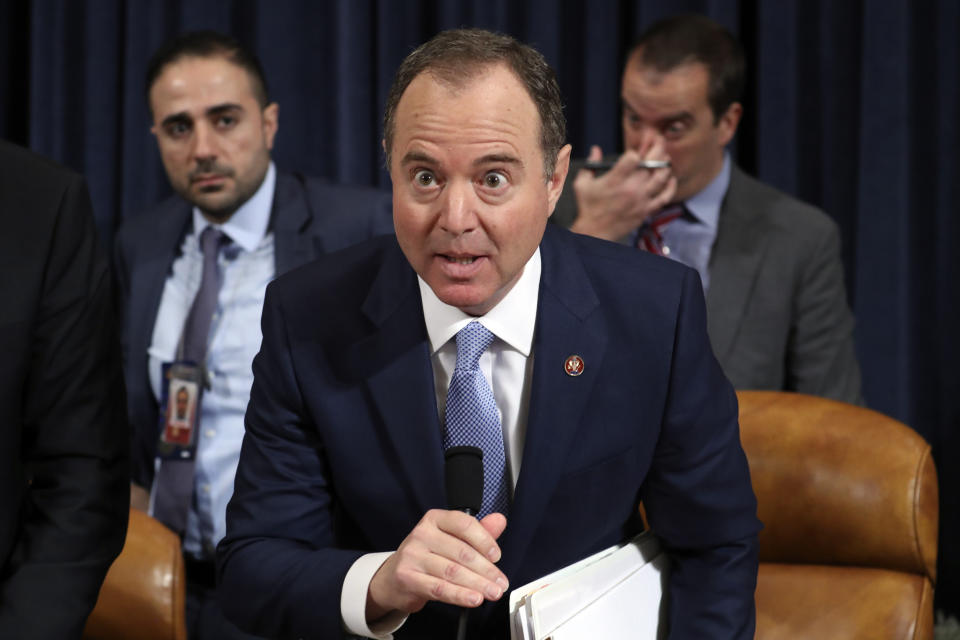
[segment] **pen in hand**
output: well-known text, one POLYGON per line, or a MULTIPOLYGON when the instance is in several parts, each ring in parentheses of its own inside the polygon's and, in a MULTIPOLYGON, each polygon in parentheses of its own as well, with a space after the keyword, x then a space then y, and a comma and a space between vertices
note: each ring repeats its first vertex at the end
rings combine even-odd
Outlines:
MULTIPOLYGON (((610 170, 616 162, 616 160, 600 160, 598 161, 587 161, 585 165, 586 169, 596 172, 604 172, 610 170)), ((638 169, 654 169, 667 168, 671 166, 669 160, 640 160, 635 167, 638 169)))

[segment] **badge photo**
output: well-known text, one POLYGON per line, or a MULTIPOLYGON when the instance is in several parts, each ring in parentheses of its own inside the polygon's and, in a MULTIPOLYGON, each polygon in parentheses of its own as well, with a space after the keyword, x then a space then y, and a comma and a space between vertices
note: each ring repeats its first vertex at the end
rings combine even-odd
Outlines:
POLYGON ((202 392, 202 370, 192 362, 179 361, 162 364, 161 406, 165 409, 159 415, 159 436, 157 454, 161 459, 191 459, 195 454, 199 425, 201 396, 202 392))
POLYGON ((169 382, 168 400, 166 414, 166 422, 162 437, 165 443, 186 447, 190 446, 193 436, 197 404, 198 386, 195 382, 173 378, 169 382))

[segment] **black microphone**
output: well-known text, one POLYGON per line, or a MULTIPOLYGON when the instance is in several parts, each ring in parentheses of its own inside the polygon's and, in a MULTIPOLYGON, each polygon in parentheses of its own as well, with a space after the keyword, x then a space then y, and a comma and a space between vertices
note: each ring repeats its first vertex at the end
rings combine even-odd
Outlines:
MULTIPOLYGON (((483 492, 483 453, 480 448, 472 446, 457 446, 445 450, 445 480, 448 508, 465 512, 474 517, 480 510, 483 492)), ((465 640, 469 609, 464 608, 459 618, 457 640, 465 640)))
POLYGON ((447 495, 448 508, 452 510, 458 510, 474 516, 479 512, 482 500, 483 490, 483 453, 480 448, 472 446, 456 446, 445 450, 445 484, 447 495))

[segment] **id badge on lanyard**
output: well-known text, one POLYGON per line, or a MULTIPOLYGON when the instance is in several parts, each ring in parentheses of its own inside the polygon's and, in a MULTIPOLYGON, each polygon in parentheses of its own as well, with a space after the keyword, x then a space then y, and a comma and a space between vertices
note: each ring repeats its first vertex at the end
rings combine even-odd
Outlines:
POLYGON ((161 392, 160 433, 157 451, 157 455, 160 459, 191 460, 196 454, 200 415, 200 404, 203 385, 203 369, 192 361, 181 361, 162 363, 161 392))

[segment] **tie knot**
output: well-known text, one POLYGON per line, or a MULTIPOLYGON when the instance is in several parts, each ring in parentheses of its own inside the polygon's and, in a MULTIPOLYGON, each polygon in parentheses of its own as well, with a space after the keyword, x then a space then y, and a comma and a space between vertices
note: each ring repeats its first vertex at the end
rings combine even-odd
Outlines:
POLYGON ((636 239, 636 246, 651 253, 658 255, 669 255, 669 249, 665 245, 661 230, 671 222, 684 215, 688 211, 683 203, 675 203, 658 210, 648 217, 638 229, 636 239))
POLYGON ((652 214, 647 222, 651 228, 657 229, 682 216, 687 210, 682 202, 669 205, 652 214))
POLYGON ((200 239, 200 246, 204 257, 216 256, 222 246, 229 242, 229 237, 222 231, 212 226, 208 226, 201 232, 200 239))
POLYGON ((457 352, 456 370, 477 370, 480 357, 493 340, 494 334, 477 321, 472 321, 458 332, 456 336, 457 352))

